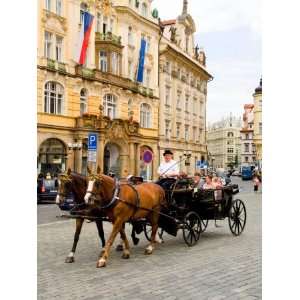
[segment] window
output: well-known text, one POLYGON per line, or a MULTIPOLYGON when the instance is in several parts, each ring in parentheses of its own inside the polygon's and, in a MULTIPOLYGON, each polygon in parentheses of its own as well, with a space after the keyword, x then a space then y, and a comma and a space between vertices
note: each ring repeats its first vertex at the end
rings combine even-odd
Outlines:
POLYGON ((107 17, 104 17, 102 27, 103 27, 102 32, 103 33, 105 34, 107 31, 108 25, 108 21, 107 17))
POLYGON ((193 112, 195 116, 197 113, 197 100, 195 97, 193 100, 193 112))
POLYGON ((62 0, 56 0, 56 14, 60 16, 62 15, 62 0))
POLYGON ((229 137, 234 137, 234 133, 232 132, 228 132, 227 137, 228 137, 231 138, 229 137))
POLYGON ((179 123, 177 123, 176 128, 176 138, 177 140, 180 139, 180 130, 181 124, 179 123))
POLYGON ((95 30, 96 28, 96 32, 101 32, 101 14, 99 13, 97 13, 96 23, 95 30))
POLYGON ((56 36, 56 55, 55 59, 60 62, 62 61, 62 52, 63 38, 58 36, 56 36))
POLYGON ((190 96, 186 95, 185 104, 185 112, 189 112, 189 97, 190 96))
POLYGON ((167 120, 165 122, 165 135, 166 139, 170 139, 170 122, 171 121, 167 120))
POLYGON ((140 119, 141 127, 146 128, 150 128, 151 126, 151 108, 149 104, 143 103, 140 108, 140 119))
POLYGON ((249 138, 249 134, 246 134, 246 135, 245 139, 248 140, 249 138))
POLYGON ((51 54, 52 50, 52 34, 46 31, 45 32, 44 50, 44 56, 47 58, 51 58, 52 52, 51 54))
POLYGON ((249 151, 249 143, 246 143, 244 144, 245 148, 245 152, 248 153, 249 151))
POLYGON ((87 10, 88 8, 87 4, 83 3, 81 3, 80 8, 80 24, 83 24, 84 20, 84 14, 87 10))
POLYGON ((248 163, 249 159, 246 155, 245 160, 246 163, 247 161, 248 163))
POLYGON ((102 72, 107 72, 107 52, 102 50, 99 52, 100 60, 100 64, 99 62, 100 66, 99 67, 102 72))
POLYGON ((51 0, 45 0, 45 9, 49 11, 51 10, 51 0))
POLYGON ((86 89, 81 89, 80 94, 80 116, 81 116, 85 113, 87 112, 87 93, 86 89))
POLYGON ((112 34, 113 32, 114 25, 114 21, 112 18, 110 21, 110 30, 109 30, 112 34))
POLYGON ((196 127, 193 127, 193 142, 196 142, 196 127))
POLYGON ((44 101, 44 112, 47 113, 53 114, 57 114, 61 115, 63 111, 63 101, 64 91, 63 86, 58 83, 54 82, 48 82, 45 84, 44 101))
POLYGON ((112 119, 116 118, 116 103, 117 105, 116 97, 114 95, 110 94, 106 94, 104 97, 104 114, 112 119))
POLYGON ((147 17, 148 11, 147 12, 147 7, 146 3, 143 3, 142 6, 142 15, 143 17, 147 17))
POLYGON ((203 133, 203 129, 199 128, 199 139, 198 137, 199 141, 200 142, 201 142, 203 133))
POLYGON ((181 92, 179 91, 177 91, 177 98, 176 107, 177 109, 181 109, 181 92))
POLYGON ((227 153, 234 153, 234 149, 232 148, 228 148, 227 151, 227 153))
POLYGON ((119 75, 119 54, 115 52, 112 52, 111 55, 111 65, 112 73, 116 75, 119 75))
POLYGON ((262 135, 262 123, 259 123, 259 134, 262 135))
POLYGON ((165 89, 165 105, 169 106, 170 104, 170 87, 166 86, 165 89))
POLYGON ((165 67, 165 69, 166 73, 170 74, 170 62, 167 61, 165 67))
POLYGON ((134 45, 133 37, 132 28, 133 27, 129 27, 128 30, 128 44, 132 46, 134 45))
POLYGON ((185 136, 185 141, 188 141, 189 137, 189 126, 187 125, 185 125, 185 134, 184 138, 185 136))

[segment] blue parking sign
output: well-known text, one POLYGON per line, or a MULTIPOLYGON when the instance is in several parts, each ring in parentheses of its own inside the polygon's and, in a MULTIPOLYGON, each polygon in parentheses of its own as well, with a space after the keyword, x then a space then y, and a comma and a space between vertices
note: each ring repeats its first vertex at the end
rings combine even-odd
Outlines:
POLYGON ((88 138, 88 150, 92 150, 96 151, 97 149, 97 143, 98 135, 95 133, 89 133, 88 138))

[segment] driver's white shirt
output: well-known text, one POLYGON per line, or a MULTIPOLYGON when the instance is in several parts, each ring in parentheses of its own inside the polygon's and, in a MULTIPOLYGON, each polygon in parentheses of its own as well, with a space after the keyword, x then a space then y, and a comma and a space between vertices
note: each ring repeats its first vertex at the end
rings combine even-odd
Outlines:
POLYGON ((168 162, 163 161, 160 165, 158 169, 158 173, 161 174, 168 175, 175 172, 179 175, 179 167, 176 161, 175 160, 171 160, 168 162))

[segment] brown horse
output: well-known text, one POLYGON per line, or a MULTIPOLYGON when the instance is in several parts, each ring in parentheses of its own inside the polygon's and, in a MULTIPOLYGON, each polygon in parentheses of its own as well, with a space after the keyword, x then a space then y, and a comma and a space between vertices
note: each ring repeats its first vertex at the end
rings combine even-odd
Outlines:
MULTIPOLYGON (((75 205, 77 209, 73 212, 79 215, 81 214, 87 216, 96 217, 102 215, 98 208, 94 207, 87 206, 84 201, 84 197, 86 192, 87 184, 87 177, 80 175, 76 173, 71 173, 71 169, 68 169, 68 173, 59 175, 58 181, 59 183, 58 189, 58 193, 56 199, 56 204, 60 205, 64 202, 67 195, 71 192, 73 193, 75 205)), ((84 220, 83 218, 76 218, 76 232, 75 230, 73 245, 71 251, 64 261, 67 263, 74 263, 74 257, 77 245, 83 224, 84 220)), ((101 219, 97 219, 95 222, 97 227, 98 233, 102 243, 102 247, 106 246, 105 245, 105 240, 103 228, 103 224, 101 219)))
POLYGON ((87 192, 84 199, 85 199, 86 203, 93 203, 97 205, 113 223, 113 229, 107 242, 104 248, 101 252, 97 263, 97 267, 102 267, 106 266, 107 261, 111 247, 115 239, 116 235, 120 232, 124 244, 123 255, 122 257, 126 259, 130 257, 129 245, 124 228, 121 226, 128 221, 134 221, 146 218, 150 223, 152 227, 152 232, 150 245, 145 250, 145 254, 152 254, 153 250, 154 250, 155 238, 158 227, 159 212, 163 206, 166 206, 165 195, 164 191, 159 185, 152 183, 143 183, 138 185, 134 188, 129 184, 123 184, 119 185, 115 180, 110 177, 100 174, 100 170, 98 166, 97 174, 92 174, 88 168, 89 177, 88 175, 89 180, 87 192))

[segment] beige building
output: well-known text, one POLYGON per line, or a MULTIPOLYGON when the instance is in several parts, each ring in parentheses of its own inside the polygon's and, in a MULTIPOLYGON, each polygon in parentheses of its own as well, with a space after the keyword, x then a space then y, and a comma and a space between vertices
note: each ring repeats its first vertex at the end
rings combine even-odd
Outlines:
POLYGON ((260 85, 255 89, 255 93, 253 94, 254 102, 254 132, 253 141, 255 145, 256 151, 256 158, 258 166, 260 169, 262 166, 262 78, 260 81, 260 85))
POLYGON ((231 114, 230 116, 221 120, 221 121, 209 124, 207 134, 207 140, 210 166, 217 168, 239 167, 241 160, 241 141, 240 137, 241 119, 234 117, 231 114))
POLYGON ((159 90, 158 85, 158 44, 160 33, 159 21, 150 14, 151 0, 137 1, 117 1, 93 0, 83 1, 75 0, 55 1, 38 1, 38 41, 37 64, 37 124, 38 138, 37 142, 38 172, 55 172, 63 171, 68 167, 80 173, 85 173, 87 164, 87 137, 90 132, 98 133, 97 163, 105 173, 112 171, 121 176, 131 174, 142 175, 148 179, 154 179, 159 162, 158 135, 159 90), (94 17, 88 46, 86 62, 83 66, 78 64, 79 35, 83 24, 84 11, 89 11, 94 17), (135 81, 141 41, 143 37, 147 42, 147 52, 145 58, 145 70, 144 81, 141 85, 135 81), (154 160, 146 165, 143 161, 143 152, 149 149, 153 154, 154 160))
POLYGON ((252 104, 245 104, 244 106, 243 121, 243 125, 241 131, 241 165, 244 166, 254 166, 256 163, 256 152, 255 145, 253 140, 254 128, 254 115, 253 111, 254 109, 254 105, 252 104))
POLYGON ((159 151, 161 159, 165 149, 171 149, 174 154, 174 158, 177 162, 182 159, 185 153, 190 153, 191 157, 188 165, 182 162, 180 165, 180 170, 190 174, 194 172, 196 167, 196 161, 201 159, 201 155, 207 158, 206 131, 206 113, 207 91, 207 82, 213 78, 206 69, 206 60, 204 51, 195 45, 194 36, 196 29, 193 19, 188 12, 188 1, 184 0, 182 13, 176 19, 172 20, 162 21, 160 25, 163 31, 163 35, 160 42, 159 53, 159 77, 160 99, 159 124, 159 151))

